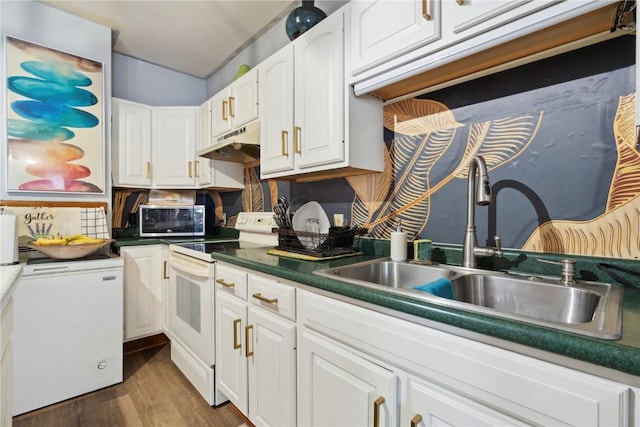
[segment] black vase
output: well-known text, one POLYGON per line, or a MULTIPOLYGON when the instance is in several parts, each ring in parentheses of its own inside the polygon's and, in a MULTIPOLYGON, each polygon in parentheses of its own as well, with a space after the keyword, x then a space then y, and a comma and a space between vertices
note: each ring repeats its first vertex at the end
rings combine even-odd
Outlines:
POLYGON ((286 32, 290 40, 293 40, 311 28, 323 19, 327 17, 326 13, 320 9, 314 6, 314 0, 303 0, 302 5, 291 11, 286 20, 286 32))

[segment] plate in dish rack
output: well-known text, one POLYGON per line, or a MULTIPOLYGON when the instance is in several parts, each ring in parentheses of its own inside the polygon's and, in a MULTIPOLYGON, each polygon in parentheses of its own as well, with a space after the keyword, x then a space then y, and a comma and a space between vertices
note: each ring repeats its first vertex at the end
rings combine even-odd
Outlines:
POLYGON ((292 219, 292 227, 296 233, 298 238, 304 247, 309 250, 315 250, 325 241, 329 231, 330 223, 328 216, 320 204, 314 201, 305 204, 296 211, 292 219))

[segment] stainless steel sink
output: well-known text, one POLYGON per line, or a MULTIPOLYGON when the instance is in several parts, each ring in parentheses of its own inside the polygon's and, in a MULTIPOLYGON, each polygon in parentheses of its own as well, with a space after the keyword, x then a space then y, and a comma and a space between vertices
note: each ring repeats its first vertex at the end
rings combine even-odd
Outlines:
POLYGON ((426 267, 421 265, 384 260, 382 261, 372 261, 316 272, 319 274, 326 275, 341 280, 364 285, 373 284, 393 288, 410 288, 428 283, 440 278, 451 278, 455 273, 452 269, 433 266, 426 267))
POLYGON ((379 259, 346 266, 316 271, 315 274, 354 284, 406 295, 433 303, 485 314, 517 320, 604 339, 616 339, 620 337, 621 327, 622 287, 606 283, 582 281, 570 286, 560 284, 558 278, 521 275, 445 265, 421 265, 404 262, 395 262, 388 259, 379 259), (413 288, 447 277, 451 282, 453 298, 444 298, 413 288))
POLYGON ((460 276, 452 281, 454 292, 454 298, 458 301, 494 309, 504 312, 538 319, 564 323, 584 323, 592 321, 601 298, 606 297, 603 293, 580 289, 575 287, 562 286, 506 276, 497 276, 482 274, 470 274, 460 276))

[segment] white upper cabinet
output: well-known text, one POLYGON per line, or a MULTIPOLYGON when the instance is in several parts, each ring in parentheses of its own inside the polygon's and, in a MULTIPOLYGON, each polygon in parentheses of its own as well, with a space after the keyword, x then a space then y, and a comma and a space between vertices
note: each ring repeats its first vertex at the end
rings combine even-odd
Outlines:
POLYGON ((261 111, 260 131, 261 139, 260 155, 261 159, 261 174, 274 174, 278 172, 293 170, 294 166, 293 126, 294 114, 293 79, 293 45, 289 44, 260 64, 259 75, 260 82, 259 93, 259 103, 261 111))
POLYGON ((212 136, 215 137, 225 133, 258 118, 258 71, 255 67, 213 97, 211 106, 212 114, 212 136))
POLYGON ((151 131, 152 107, 120 100, 114 98, 112 104, 112 115, 113 119, 112 126, 112 164, 113 184, 116 186, 151 187, 151 131))
POLYGON ((113 98, 112 107, 113 114, 112 153, 113 186, 137 188, 183 188, 187 189, 215 187, 225 191, 244 188, 243 165, 239 163, 207 159, 196 156, 197 150, 210 144, 212 140, 211 131, 211 99, 199 107, 153 107, 124 100, 113 98))
MULTIPOLYGON (((209 99, 198 108, 198 135, 196 147, 196 151, 206 147, 211 144, 212 106, 212 99, 209 99)), ((212 163, 211 159, 200 157, 196 157, 194 164, 194 170, 196 182, 196 185, 203 187, 209 186, 213 184, 212 163)))
POLYGON ((261 178, 289 177, 298 180, 310 180, 350 175, 383 170, 382 102, 372 97, 355 98, 344 81, 344 11, 337 11, 259 65, 259 98, 261 125, 261 178))
POLYGON ((351 3, 351 15, 350 20, 351 28, 357 29, 352 33, 351 42, 351 71, 354 75, 402 54, 440 39, 440 1, 434 0, 423 0, 419 1, 409 0, 355 0, 351 3))
POLYGON ((557 2, 549 0, 513 0, 493 1, 460 0, 456 1, 442 1, 443 21, 446 25, 447 34, 454 34, 458 37, 462 36, 469 37, 476 35, 480 32, 493 29, 549 6, 557 2))
POLYGON ((153 139, 152 162, 153 168, 152 185, 156 187, 175 188, 194 187, 196 182, 195 175, 195 164, 197 121, 197 107, 155 107, 153 113, 153 130, 152 135, 153 139))
MULTIPOLYGON (((476 71, 501 65, 528 55, 567 44, 576 40, 601 32, 598 22, 609 18, 611 13, 605 9, 615 2, 608 0, 426 0, 353 0, 350 4, 351 25, 348 29, 351 46, 348 75, 348 82, 354 84, 355 93, 359 95, 374 92, 393 84, 407 85, 407 79, 424 75, 428 84, 432 84, 428 72, 439 67, 450 65, 461 59, 531 36, 532 40, 523 48, 505 47, 503 51, 495 52, 488 58, 480 56, 464 64, 465 69, 476 71), (579 31, 571 26, 561 27, 564 22, 589 14, 599 9, 604 12, 596 18, 590 17, 579 31), (543 32, 557 25, 552 35, 543 32)), ((452 70, 440 71, 444 77, 436 83, 442 83, 459 77, 459 67, 452 70)), ((387 89, 376 93, 386 99, 394 97, 386 95, 387 89)), ((396 97, 398 92, 391 91, 396 97)), ((413 89, 413 81, 409 87, 413 89)))
POLYGON ((112 149, 113 181, 114 186, 150 188, 193 188, 195 184, 194 166, 196 145, 197 117, 197 107, 153 107, 114 98, 112 99, 113 118, 112 149))
MULTIPOLYGON (((198 188, 212 187, 230 190, 244 188, 244 173, 242 164, 234 162, 210 159, 202 157, 196 156, 194 163, 194 171, 196 182, 198 188)), ((212 111, 214 99, 212 97, 198 108, 198 138, 196 152, 212 144, 213 139, 212 130, 212 111)))
POLYGON ((343 145, 345 138, 344 115, 344 52, 343 13, 336 13, 327 18, 313 30, 300 37, 294 45, 294 102, 295 110, 294 143, 294 154, 297 154, 296 167, 303 169, 323 164, 343 161, 345 154, 343 145))

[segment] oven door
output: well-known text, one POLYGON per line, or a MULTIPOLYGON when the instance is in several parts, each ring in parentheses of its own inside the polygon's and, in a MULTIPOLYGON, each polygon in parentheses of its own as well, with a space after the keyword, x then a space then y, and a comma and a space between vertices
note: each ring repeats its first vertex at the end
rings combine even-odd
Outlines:
POLYGON ((169 262, 173 274, 170 275, 170 319, 172 339, 176 338, 208 366, 214 366, 214 329, 213 325, 214 295, 214 263, 202 261, 179 253, 171 252, 169 262))

